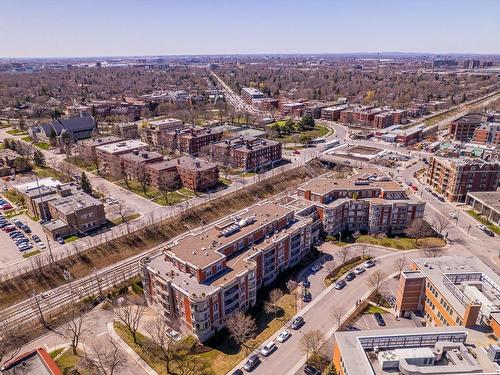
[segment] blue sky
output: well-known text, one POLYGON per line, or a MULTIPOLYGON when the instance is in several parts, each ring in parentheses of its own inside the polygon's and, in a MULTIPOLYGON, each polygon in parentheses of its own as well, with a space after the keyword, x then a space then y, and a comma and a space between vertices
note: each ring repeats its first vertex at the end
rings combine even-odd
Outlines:
POLYGON ((128 55, 225 54, 254 53, 330 53, 396 51, 401 52, 470 53, 500 53, 500 0, 261 0, 0 0, 0 57, 104 56, 128 55))

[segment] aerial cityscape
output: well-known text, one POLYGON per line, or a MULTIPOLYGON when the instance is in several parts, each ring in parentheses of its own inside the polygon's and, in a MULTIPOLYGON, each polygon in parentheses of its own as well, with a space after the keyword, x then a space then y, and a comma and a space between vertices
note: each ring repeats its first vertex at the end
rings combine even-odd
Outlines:
POLYGON ((5 0, 0 6, 0 375, 300 375, 431 375, 500 374, 500 21, 500 3, 493 0, 473 0, 401 2, 394 0, 274 0, 96 1, 5 0))

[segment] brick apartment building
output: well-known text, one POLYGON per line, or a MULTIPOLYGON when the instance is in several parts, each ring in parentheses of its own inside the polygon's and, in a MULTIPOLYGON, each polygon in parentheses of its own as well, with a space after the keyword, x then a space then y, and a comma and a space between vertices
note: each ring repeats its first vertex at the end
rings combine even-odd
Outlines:
POLYGON ((115 136, 106 136, 102 137, 79 141, 76 146, 80 154, 92 155, 96 155, 96 148, 99 146, 106 145, 119 142, 123 140, 121 137, 115 136))
POLYGON ((396 300, 396 311, 399 316, 408 317, 413 313, 420 315, 425 326, 462 326, 469 327, 490 325, 498 336, 499 331, 498 326, 500 310, 500 300, 498 296, 498 291, 500 287, 500 277, 476 257, 442 256, 444 257, 414 259, 410 271, 401 272, 396 300))
POLYGON ((391 127, 394 123, 394 118, 392 113, 390 112, 384 112, 378 114, 374 116, 373 121, 373 127, 381 129, 382 128, 391 127))
POLYGON ((312 101, 304 103, 303 111, 303 115, 308 115, 315 119, 317 119, 321 118, 321 114, 323 109, 327 108, 329 105, 326 103, 318 101, 312 101))
POLYGON ((399 185, 377 170, 363 170, 348 179, 318 178, 308 182, 298 188, 298 196, 315 204, 323 223, 323 230, 328 234, 335 235, 342 231, 365 231, 371 233, 400 233, 405 231, 413 219, 423 218, 425 202, 408 197, 405 190, 399 185))
POLYGON ((196 154, 203 148, 208 146, 213 143, 221 140, 223 132, 207 128, 192 126, 180 128, 170 131, 161 133, 159 140, 159 144, 174 151, 177 151, 181 153, 192 154, 196 154))
POLYGON ((148 164, 159 162, 163 161, 163 155, 159 153, 155 152, 140 150, 134 150, 132 152, 120 155, 121 166, 129 178, 137 178, 138 174, 145 169, 148 164))
POLYGON ((321 119, 329 121, 337 121, 340 119, 341 113, 344 110, 348 109, 350 107, 347 105, 340 105, 342 106, 329 107, 323 108, 321 111, 321 119))
POLYGON ((427 172, 426 181, 437 193, 441 194, 450 201, 464 202, 468 192, 489 191, 495 191, 499 185, 500 177, 500 164, 497 162, 489 162, 479 159, 462 158, 458 159, 451 159, 439 157, 433 157, 430 161, 427 172))
POLYGON ((241 90, 241 96, 248 104, 252 104, 252 100, 264 98, 264 94, 259 90, 254 88, 247 87, 243 87, 241 90))
POLYGON ((109 172, 110 166, 114 164, 120 162, 120 156, 134 151, 140 151, 146 148, 149 144, 136 140, 127 140, 118 142, 102 145, 95 147, 95 151, 98 158, 100 162, 100 169, 106 173, 109 172))
POLYGON ((205 341, 224 326, 227 318, 237 311, 245 311, 256 303, 257 290, 261 287, 270 284, 283 271, 295 265, 309 252, 312 243, 319 238, 320 224, 317 215, 308 213, 307 209, 300 212, 286 205, 267 201, 251 207, 202 229, 182 236, 169 243, 160 255, 141 260, 145 294, 148 304, 170 321, 180 321, 184 327, 198 337, 201 341, 205 341))
POLYGON ((151 120, 142 122, 139 126, 139 135, 142 141, 148 144, 153 146, 157 146, 161 145, 161 136, 163 132, 170 131, 184 127, 182 120, 170 118, 165 119, 151 120))
POLYGON ((294 102, 286 102, 280 104, 280 109, 281 115, 285 116, 302 117, 304 113, 304 108, 305 104, 304 103, 294 102))
POLYGON ((158 188, 162 180, 165 181, 169 180, 177 181, 179 185, 183 186, 194 191, 203 191, 214 187, 218 185, 219 173, 218 165, 207 161, 190 157, 182 157, 175 159, 162 161, 148 164, 145 167, 146 174, 148 175, 151 186, 158 188))
POLYGON ((270 111, 279 107, 279 100, 274 98, 261 98, 257 99, 253 99, 252 101, 252 105, 261 110, 268 111, 270 111))
POLYGON ((282 144, 278 142, 254 137, 247 137, 241 136, 235 138, 212 144, 211 153, 213 160, 222 163, 228 163, 234 168, 245 170, 254 170, 269 165, 282 159, 282 144))
POLYGON ((474 143, 496 146, 500 146, 500 122, 494 123, 486 123, 482 124, 474 130, 472 141, 474 143))
POLYGON ((464 142, 471 140, 473 138, 475 129, 480 126, 483 121, 483 117, 481 114, 473 113, 469 113, 451 122, 449 126, 449 134, 451 139, 464 142))

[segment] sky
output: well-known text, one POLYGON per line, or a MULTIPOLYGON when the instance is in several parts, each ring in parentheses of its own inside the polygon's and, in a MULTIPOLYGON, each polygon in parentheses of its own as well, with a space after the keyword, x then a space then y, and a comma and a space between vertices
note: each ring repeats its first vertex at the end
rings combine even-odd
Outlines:
POLYGON ((500 0, 245 0, 0 0, 0 57, 52 57, 232 54, 386 52, 477 53, 500 53, 500 0))

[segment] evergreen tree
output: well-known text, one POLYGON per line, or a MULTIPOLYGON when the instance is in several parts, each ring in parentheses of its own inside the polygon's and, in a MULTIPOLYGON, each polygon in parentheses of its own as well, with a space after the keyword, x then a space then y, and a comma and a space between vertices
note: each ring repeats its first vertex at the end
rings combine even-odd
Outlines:
POLYGON ((33 156, 33 161, 35 165, 40 167, 44 167, 46 166, 46 162, 44 154, 39 150, 35 150, 33 156))
POLYGON ((88 194, 92 194, 92 186, 90 181, 86 175, 83 171, 81 177, 80 181, 80 185, 83 191, 88 194))
POLYGON ((55 146, 57 143, 57 135, 54 129, 55 128, 51 128, 51 130, 49 136, 49 141, 51 145, 51 146, 55 146))
POLYGON ((324 375, 338 375, 338 374, 333 364, 331 363, 329 363, 325 368, 322 373, 324 375))

